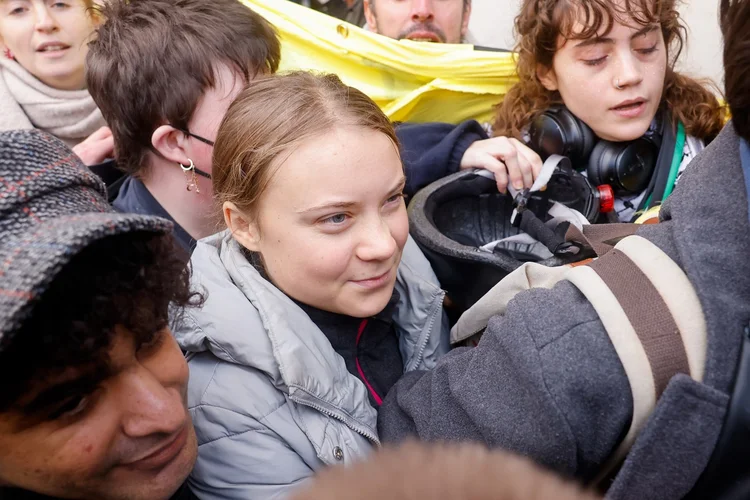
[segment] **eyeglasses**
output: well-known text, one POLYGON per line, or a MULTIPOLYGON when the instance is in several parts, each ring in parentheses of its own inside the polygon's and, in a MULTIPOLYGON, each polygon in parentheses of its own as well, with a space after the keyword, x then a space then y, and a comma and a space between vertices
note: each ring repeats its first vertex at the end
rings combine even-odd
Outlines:
POLYGON ((214 141, 212 141, 196 134, 192 133, 188 130, 173 126, 175 129, 180 131, 187 135, 196 139, 202 142, 211 146, 215 145, 214 141))

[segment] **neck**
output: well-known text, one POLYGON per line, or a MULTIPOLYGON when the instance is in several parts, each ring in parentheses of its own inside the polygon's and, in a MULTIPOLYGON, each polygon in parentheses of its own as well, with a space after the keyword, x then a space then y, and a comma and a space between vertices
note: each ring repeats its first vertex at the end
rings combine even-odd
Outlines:
POLYGON ((196 175, 196 179, 200 192, 193 190, 189 192, 186 188, 188 181, 186 175, 178 165, 151 155, 150 167, 142 180, 145 186, 158 202, 191 237, 197 240, 215 233, 217 228, 211 217, 211 206, 212 186, 210 180, 196 175))
POLYGON ((48 86, 58 90, 69 91, 86 90, 85 79, 76 75, 66 78, 39 80, 43 83, 48 86))

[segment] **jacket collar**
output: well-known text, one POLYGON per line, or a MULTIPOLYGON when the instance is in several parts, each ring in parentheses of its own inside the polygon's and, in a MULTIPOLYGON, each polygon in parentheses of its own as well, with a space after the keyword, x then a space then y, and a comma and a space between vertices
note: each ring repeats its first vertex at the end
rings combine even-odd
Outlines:
POLYGON ((123 213, 130 213, 159 216, 168 220, 174 224, 173 235, 180 246, 189 253, 194 249, 196 242, 173 218, 154 197, 146 187, 143 182, 136 178, 131 176, 126 179, 121 186, 117 197, 112 204, 116 211, 123 213))

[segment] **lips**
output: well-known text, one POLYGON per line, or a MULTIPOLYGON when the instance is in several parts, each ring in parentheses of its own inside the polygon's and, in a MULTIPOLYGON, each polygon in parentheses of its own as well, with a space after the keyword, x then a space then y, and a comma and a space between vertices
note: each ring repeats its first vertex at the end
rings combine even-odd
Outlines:
POLYGON ((635 98, 637 99, 625 100, 610 109, 620 116, 627 118, 634 118, 639 116, 646 108, 646 99, 642 98, 635 98))
POLYGON ((441 41, 437 34, 427 31, 418 31, 409 34, 406 38, 413 41, 440 43, 441 41))
POLYGON ((68 49, 70 46, 61 42, 53 41, 45 42, 39 45, 36 49, 37 52, 56 52, 68 49))
POLYGON ((387 283, 391 273, 391 269, 382 274, 373 276, 360 280, 352 280, 352 283, 370 289, 375 288, 379 288, 387 283))
POLYGON ((159 448, 151 451, 146 455, 142 456, 131 462, 124 464, 132 469, 141 470, 152 470, 162 468, 175 459, 184 448, 187 441, 189 426, 185 425, 183 428, 166 442, 160 444, 159 448))
POLYGON ((615 110, 626 110, 631 109, 646 102, 645 98, 637 98, 634 99, 623 101, 611 109, 615 110))

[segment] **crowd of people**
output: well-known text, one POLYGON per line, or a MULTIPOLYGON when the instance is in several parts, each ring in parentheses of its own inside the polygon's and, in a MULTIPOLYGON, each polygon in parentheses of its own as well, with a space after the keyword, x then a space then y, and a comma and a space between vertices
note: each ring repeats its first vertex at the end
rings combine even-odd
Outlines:
MULTIPOLYGON (((238 0, 2 0, 0 4, 0 288, 0 485, 0 499, 41 499, 486 498, 700 498, 750 494, 750 477, 742 470, 749 448, 741 423, 750 327, 750 279, 745 261, 750 247, 750 0, 719 0, 726 77, 722 105, 716 88, 676 70, 686 32, 675 0, 524 0, 516 18, 518 82, 497 106, 493 124, 393 123, 369 97, 332 74, 278 73, 282 42, 273 26, 238 0), (614 192, 614 218, 583 226, 562 223, 551 229, 589 259, 559 268, 524 262, 457 318, 432 262, 410 234, 407 201, 421 189, 464 170, 487 171, 497 192, 518 201, 546 177, 546 159, 563 154, 593 185, 606 185, 614 192), (650 207, 660 207, 658 224, 632 224, 650 207), (117 179, 101 178, 101 166, 115 164, 117 179)), ((472 0, 346 0, 342 18, 360 9, 368 29, 390 38, 449 43, 465 42, 472 0)))

